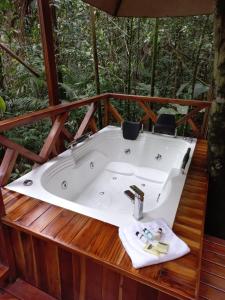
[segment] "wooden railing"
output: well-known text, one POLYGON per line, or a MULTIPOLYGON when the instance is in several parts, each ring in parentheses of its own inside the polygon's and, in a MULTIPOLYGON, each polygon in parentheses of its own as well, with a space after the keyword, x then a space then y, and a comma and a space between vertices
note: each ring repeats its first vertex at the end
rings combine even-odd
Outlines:
MULTIPOLYGON (((154 124, 157 120, 157 114, 150 108, 149 103, 169 104, 178 104, 188 106, 192 108, 188 114, 177 120, 177 127, 188 122, 195 136, 200 136, 201 130, 196 124, 193 119, 196 114, 204 108, 208 109, 211 103, 206 101, 176 99, 152 97, 107 93, 65 104, 61 104, 49 107, 45 109, 20 116, 0 121, 0 143, 5 149, 5 153, 0 166, 0 186, 6 185, 17 160, 18 154, 37 164, 42 164, 48 160, 49 158, 58 155, 64 148, 64 141, 70 141, 82 135, 88 127, 93 132, 98 131, 94 116, 97 109, 97 104, 103 101, 104 111, 104 126, 107 126, 110 122, 111 117, 117 122, 121 123, 124 119, 110 101, 113 100, 124 101, 124 100, 136 102, 143 110, 145 114, 140 121, 145 122, 150 118, 154 124), (39 154, 33 152, 18 144, 4 136, 4 132, 5 132, 13 128, 32 123, 46 118, 50 118, 53 121, 51 129, 39 154), (88 110, 76 133, 72 134, 65 128, 65 124, 71 111, 83 106, 88 106, 88 110), (62 147, 58 147, 57 141, 60 141, 62 147)), ((2 208, 0 206, 0 212, 2 212, 2 208)))

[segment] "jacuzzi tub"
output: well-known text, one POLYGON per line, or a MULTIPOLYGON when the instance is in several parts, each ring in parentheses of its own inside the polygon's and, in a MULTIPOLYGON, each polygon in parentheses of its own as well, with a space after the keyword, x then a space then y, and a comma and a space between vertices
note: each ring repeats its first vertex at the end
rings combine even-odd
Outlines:
POLYGON ((68 150, 41 166, 36 168, 24 176, 6 186, 9 189, 83 214, 118 226, 124 225, 134 220, 133 213, 133 204, 124 192, 131 185, 137 185, 144 193, 144 218, 140 221, 145 222, 155 218, 164 218, 171 227, 173 224, 186 176, 197 140, 186 140, 180 137, 176 138, 152 134, 147 132, 141 133, 135 141, 123 139, 121 129, 113 126, 108 126, 78 145, 72 150, 68 150), (183 175, 181 168, 183 158, 188 148, 191 148, 190 157, 183 175), (32 185, 28 186, 23 185, 26 180, 32 180, 32 185))

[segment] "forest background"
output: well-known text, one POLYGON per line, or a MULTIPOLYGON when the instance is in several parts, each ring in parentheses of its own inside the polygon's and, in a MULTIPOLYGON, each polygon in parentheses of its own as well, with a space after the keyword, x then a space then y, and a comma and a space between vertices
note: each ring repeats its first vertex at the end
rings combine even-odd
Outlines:
MULTIPOLYGON (((91 96, 97 93, 114 92, 175 98, 211 100, 211 92, 213 65, 213 16, 180 17, 155 19, 145 18, 119 18, 111 17, 102 12, 92 10, 80 0, 54 0, 51 4, 53 18, 56 55, 60 99, 64 102, 91 96), (93 51, 96 44, 97 49, 99 76, 99 85, 96 79, 93 51), (93 39, 93 30, 96 30, 96 40, 93 39)), ((44 64, 36 2, 31 0, 0 0, 0 100, 1 119, 12 117, 43 108, 48 106, 48 98, 47 87, 45 79, 44 64), (4 49, 5 46, 14 53, 15 57, 4 49), (25 66, 18 61, 17 56, 24 62, 25 66)), ((31 125, 16 128, 6 133, 13 140, 38 153, 49 131, 51 125, 49 121, 44 120, 31 125)), ((140 112, 135 104, 126 104, 116 104, 120 112, 126 119, 138 120, 140 112)), ((79 125, 85 112, 85 107, 72 113, 67 124, 68 128, 75 130, 79 125)), ((22 158, 18 161, 11 180, 15 179, 32 168, 30 163, 22 158)), ((178 115, 187 113, 181 106, 174 106, 168 105, 163 107, 156 106, 153 110, 178 115)), ((1 149, 0 156, 4 153, 1 149)))

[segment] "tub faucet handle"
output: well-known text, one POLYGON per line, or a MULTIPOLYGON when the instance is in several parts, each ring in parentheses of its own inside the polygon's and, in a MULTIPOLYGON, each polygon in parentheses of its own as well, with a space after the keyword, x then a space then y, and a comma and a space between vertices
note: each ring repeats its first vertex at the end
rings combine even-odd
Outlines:
POLYGON ((135 193, 136 194, 141 198, 144 199, 144 192, 135 185, 131 185, 130 187, 135 193))

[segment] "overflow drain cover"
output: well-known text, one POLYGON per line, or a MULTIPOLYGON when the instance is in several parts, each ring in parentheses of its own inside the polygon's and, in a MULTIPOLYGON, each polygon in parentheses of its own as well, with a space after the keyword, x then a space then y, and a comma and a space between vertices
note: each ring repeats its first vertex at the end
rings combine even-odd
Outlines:
POLYGON ((31 186, 33 183, 33 181, 29 179, 28 179, 24 181, 23 184, 23 185, 27 186, 31 186))

